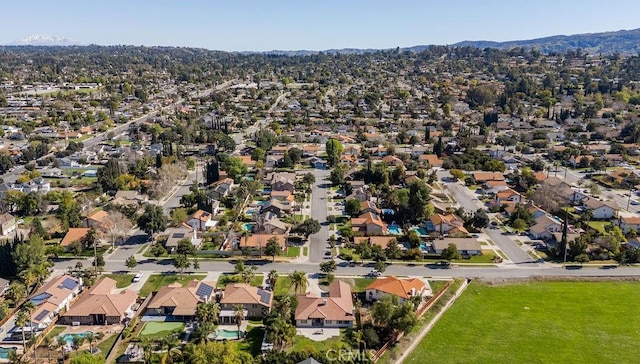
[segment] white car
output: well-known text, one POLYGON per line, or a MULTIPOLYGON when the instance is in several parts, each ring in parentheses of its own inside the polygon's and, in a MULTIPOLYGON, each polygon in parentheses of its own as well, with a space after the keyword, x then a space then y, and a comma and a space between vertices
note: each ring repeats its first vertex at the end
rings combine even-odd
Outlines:
POLYGON ((142 277, 142 273, 137 273, 133 278, 132 282, 138 282, 140 281, 142 277))

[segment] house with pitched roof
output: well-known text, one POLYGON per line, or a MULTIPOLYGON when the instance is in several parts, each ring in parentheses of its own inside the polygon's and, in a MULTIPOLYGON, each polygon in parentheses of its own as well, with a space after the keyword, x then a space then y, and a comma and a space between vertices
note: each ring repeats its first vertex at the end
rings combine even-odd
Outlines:
POLYGON ((235 323, 234 313, 234 309, 237 305, 241 305, 245 311, 245 319, 261 319, 265 317, 269 314, 272 305, 273 297, 273 292, 269 291, 243 283, 233 283, 226 286, 222 297, 220 301, 220 318, 219 322, 222 324, 231 324, 235 323))
POLYGON ((294 316, 297 327, 331 327, 348 328, 353 327, 355 321, 354 308, 350 286, 346 283, 337 279, 329 285, 328 297, 320 297, 309 294, 296 296, 298 303, 294 316))
POLYGON ((441 214, 435 214, 428 217, 435 232, 441 235, 465 235, 470 234, 464 226, 464 222, 461 218, 454 214, 449 214, 445 215, 441 214))
POLYGON ((81 295, 68 311, 61 315, 57 323, 71 325, 76 323, 88 325, 104 325, 122 323, 125 318, 131 318, 133 314, 133 308, 136 303, 137 297, 137 292, 126 289, 119 292, 116 288, 116 281, 108 277, 105 277, 95 284, 88 290, 81 295))
POLYGON ((71 245, 76 242, 80 241, 85 238, 91 228, 69 228, 63 239, 61 240, 60 245, 66 249, 71 245))
POLYGON ((392 295, 398 297, 400 304, 414 297, 422 297, 430 295, 431 293, 430 287, 422 280, 417 278, 398 278, 394 276, 389 276, 377 279, 365 288, 365 299, 370 302, 379 300, 386 295, 392 295))
POLYGON ((91 215, 87 217, 86 223, 88 228, 92 228, 97 229, 105 228, 107 229, 113 225, 109 219, 109 212, 102 210, 100 210, 91 215))
POLYGON ((367 243, 370 246, 376 245, 381 247, 381 248, 385 249, 391 240, 397 239, 397 236, 357 236, 353 237, 355 246, 363 242, 367 243))
POLYGON ((214 299, 215 291, 215 282, 209 282, 193 280, 183 287, 180 283, 176 282, 161 288, 153 297, 147 306, 145 314, 155 316, 168 316, 176 320, 184 321, 193 320, 195 315, 196 310, 198 303, 206 303, 214 299))
POLYGON ((77 278, 66 274, 54 278, 40 288, 28 299, 36 308, 31 314, 31 323, 30 327, 37 331, 43 330, 51 324, 62 310, 68 310, 71 303, 74 299, 81 291, 83 287, 81 278, 77 278))
POLYGON ((537 239, 541 239, 545 240, 551 238, 553 233, 557 233, 562 231, 562 222, 548 215, 543 215, 535 218, 534 223, 529 229, 529 234, 532 238, 537 239))
POLYGON ((4 213, 0 215, 0 235, 7 235, 12 232, 17 228, 16 220, 14 216, 8 213, 4 213))
POLYGON ((356 232, 363 233, 367 235, 383 235, 388 233, 386 222, 385 224, 377 213, 367 212, 360 215, 356 218, 351 218, 351 223, 353 231, 356 232))
POLYGON ((488 181, 502 181, 506 180, 502 172, 473 172, 472 175, 474 179, 477 184, 483 184, 488 181))
POLYGON ((200 231, 205 231, 211 228, 213 228, 217 225, 218 221, 213 219, 214 215, 212 213, 202 210, 198 210, 192 214, 186 222, 191 228, 200 231))
POLYGON ((619 219, 619 225, 622 231, 626 234, 631 230, 635 230, 636 232, 640 232, 640 216, 634 215, 632 216, 621 216, 619 219))
POLYGON ((608 201, 601 200, 591 197, 582 200, 582 204, 584 208, 589 208, 592 212, 593 219, 597 219, 606 220, 614 218, 617 214, 620 208, 616 202, 612 200, 606 200, 608 201))

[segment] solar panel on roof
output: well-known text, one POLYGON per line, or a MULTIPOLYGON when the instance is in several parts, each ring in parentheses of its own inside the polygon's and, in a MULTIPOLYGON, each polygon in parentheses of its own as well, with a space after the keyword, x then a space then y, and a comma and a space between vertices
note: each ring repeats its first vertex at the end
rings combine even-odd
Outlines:
POLYGON ((45 318, 50 312, 49 310, 44 310, 38 314, 35 318, 36 321, 39 321, 45 318))
POLYGON ((271 296, 271 292, 260 289, 258 289, 257 293, 260 297, 260 301, 263 303, 268 304, 270 300, 271 296))
POLYGON ((211 286, 201 283, 198 288, 196 292, 196 295, 199 297, 209 297, 213 291, 214 290, 211 286))
POLYGON ((179 239, 184 238, 185 234, 183 233, 174 233, 174 236, 172 237, 179 239))
POLYGON ((62 283, 60 286, 63 288, 70 290, 74 290, 78 285, 78 281, 72 278, 66 278, 62 283))

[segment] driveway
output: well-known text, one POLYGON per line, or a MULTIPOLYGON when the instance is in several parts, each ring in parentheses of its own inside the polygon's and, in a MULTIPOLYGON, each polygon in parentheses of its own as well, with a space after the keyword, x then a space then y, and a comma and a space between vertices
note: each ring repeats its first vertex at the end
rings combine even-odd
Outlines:
POLYGON ((519 246, 507 235, 503 235, 502 230, 486 228, 482 231, 487 234, 492 241, 505 253, 509 260, 517 264, 530 263, 534 263, 532 258, 519 246))

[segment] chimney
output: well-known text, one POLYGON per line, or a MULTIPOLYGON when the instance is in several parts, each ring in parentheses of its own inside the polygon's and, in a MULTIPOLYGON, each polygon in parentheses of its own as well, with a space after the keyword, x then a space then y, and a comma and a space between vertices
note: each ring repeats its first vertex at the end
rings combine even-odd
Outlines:
POLYGON ((326 305, 327 303, 327 298, 323 298, 322 301, 322 305, 326 305))
POLYGON ((411 288, 410 292, 410 296, 415 296, 415 288, 411 288))

